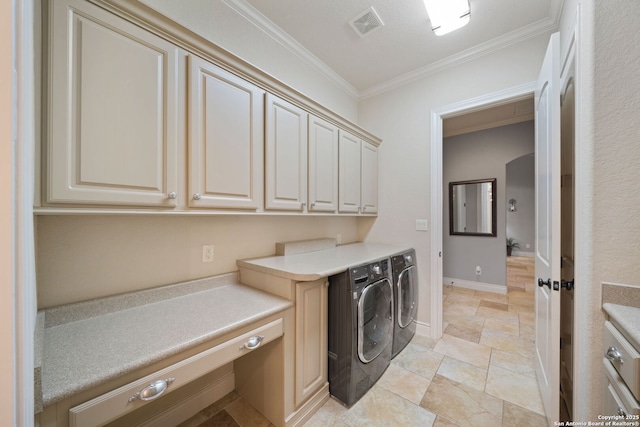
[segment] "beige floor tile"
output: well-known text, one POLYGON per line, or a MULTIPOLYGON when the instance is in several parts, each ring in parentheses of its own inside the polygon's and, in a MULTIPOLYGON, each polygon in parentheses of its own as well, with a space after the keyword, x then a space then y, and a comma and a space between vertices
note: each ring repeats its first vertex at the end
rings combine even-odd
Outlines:
POLYGON ((520 324, 519 336, 522 338, 532 341, 536 340, 535 339, 535 327, 534 325, 524 324, 520 324))
POLYGON ((530 376, 517 373, 513 371, 495 366, 490 366, 489 368, 485 390, 488 394, 523 407, 539 414, 544 414, 543 404, 540 395, 536 378, 530 376))
POLYGON ((306 427, 325 427, 329 426, 334 427, 346 427, 348 426, 343 420, 349 410, 331 397, 304 425, 306 427))
POLYGON ((464 340, 459 338, 444 334, 441 340, 434 346, 434 351, 443 355, 448 356, 467 363, 483 368, 487 368, 490 358, 491 350, 489 347, 464 340))
POLYGON ((224 408, 230 416, 241 426, 268 427, 271 423, 259 412, 243 399, 241 398, 224 408))
POLYGON ((471 295, 467 294, 451 293, 446 299, 443 304, 444 307, 447 307, 451 305, 465 305, 473 307, 477 307, 480 303, 480 299, 479 299, 472 294, 471 295))
POLYGON ((413 343, 413 341, 407 345, 404 350, 393 359, 392 363, 400 367, 417 374, 428 380, 431 380, 435 374, 442 360, 443 355, 421 346, 413 343))
POLYGON ((395 426, 423 426, 428 427, 432 426, 435 421, 436 415, 427 409, 418 405, 413 404, 405 399, 383 388, 376 385, 351 408, 347 412, 343 419, 346 424, 353 427, 371 427, 378 426, 382 427, 395 426))
POLYGON ((502 421, 502 400, 436 374, 420 405, 436 414, 445 418, 462 427, 468 426, 485 427, 491 427, 500 426, 502 421))
POLYGON ((489 301, 502 304, 508 304, 508 295, 491 292, 476 291, 476 297, 480 298, 483 301, 489 301))
POLYGON ((479 307, 485 307, 507 312, 508 310, 508 304, 504 303, 500 303, 488 300, 487 300, 482 299, 479 304, 479 307))
POLYGON ((487 373, 487 369, 478 367, 449 357, 445 357, 442 362, 436 374, 445 377, 449 379, 465 385, 479 391, 484 391, 487 373))
POLYGON ((430 379, 425 378, 415 373, 401 367, 395 363, 391 363, 386 371, 376 384, 394 393, 415 404, 419 404, 430 383, 430 379))
POLYGON ((433 423, 433 427, 459 427, 458 425, 454 423, 439 415, 438 415, 434 424, 433 423))
POLYGON ((462 315, 463 316, 475 316, 476 311, 478 306, 473 306, 458 304, 450 304, 448 305, 444 305, 443 318, 448 319, 448 318, 462 315))
POLYGON ((519 336, 519 319, 517 317, 505 319, 487 318, 484 323, 484 329, 488 329, 505 333, 511 335, 515 336, 519 336))
POLYGON ((518 319, 518 313, 511 312, 507 311, 499 310, 492 308, 481 306, 476 311, 476 316, 479 316, 487 318, 492 318, 506 320, 518 319))
POLYGON ((529 340, 503 333, 503 332, 494 331, 489 329, 483 329, 482 335, 480 340, 480 344, 486 346, 509 352, 520 354, 530 358, 533 353, 534 349, 533 343, 529 340))
POLYGON ((451 286, 452 290, 450 291, 455 294, 464 294, 472 296, 474 296, 476 291, 472 289, 465 288, 457 286, 451 286))
POLYGON ((495 366, 533 377, 535 377, 535 368, 534 364, 533 353, 529 356, 504 351, 494 348, 491 355, 490 366, 495 366))
POLYGON ((456 324, 449 324, 443 329, 444 333, 452 336, 476 343, 480 343, 479 342, 481 335, 482 328, 475 330, 467 326, 460 326, 456 324))
POLYGON ((503 408, 503 426, 533 427, 547 427, 547 420, 544 416, 505 401, 503 408))
POLYGON ((434 345, 435 347, 436 342, 435 340, 427 336, 421 335, 416 333, 410 341, 410 344, 428 349, 433 349, 434 345))

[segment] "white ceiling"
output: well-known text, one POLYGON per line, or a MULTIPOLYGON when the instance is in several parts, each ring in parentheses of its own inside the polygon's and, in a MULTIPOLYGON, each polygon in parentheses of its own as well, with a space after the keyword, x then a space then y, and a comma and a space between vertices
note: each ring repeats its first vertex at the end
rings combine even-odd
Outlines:
POLYGON ((262 27, 267 28, 307 60, 328 67, 329 71, 337 74, 348 88, 361 95, 410 74, 441 66, 539 34, 557 29, 559 17, 563 0, 470 0, 471 18, 468 25, 457 31, 438 37, 431 30, 423 0, 225 0, 239 7, 253 9, 253 19, 264 20, 262 27), (352 29, 349 22, 372 6, 376 11, 385 25, 362 38, 352 29))

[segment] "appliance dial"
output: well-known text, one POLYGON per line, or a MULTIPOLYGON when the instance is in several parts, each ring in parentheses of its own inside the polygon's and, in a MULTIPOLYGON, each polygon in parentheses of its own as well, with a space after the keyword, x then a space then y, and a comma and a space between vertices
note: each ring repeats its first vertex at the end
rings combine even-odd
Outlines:
POLYGON ((374 274, 378 275, 381 274, 382 270, 380 266, 381 265, 376 264, 374 265, 373 265, 372 269, 374 273, 374 274))

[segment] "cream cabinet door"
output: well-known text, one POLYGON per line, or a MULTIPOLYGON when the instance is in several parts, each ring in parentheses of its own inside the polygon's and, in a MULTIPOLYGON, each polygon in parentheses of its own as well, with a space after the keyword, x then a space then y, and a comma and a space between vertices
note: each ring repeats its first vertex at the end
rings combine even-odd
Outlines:
POLYGON ((307 195, 307 119, 308 113, 300 108, 267 92, 266 99, 265 175, 266 209, 282 210, 305 211, 307 195))
POLYGON ((339 212, 348 213, 360 213, 361 204, 361 198, 360 194, 361 186, 361 140, 353 135, 344 131, 340 131, 339 140, 339 212))
POLYGON ((362 140, 361 145, 361 205, 362 207, 361 212, 364 214, 370 214, 377 213, 378 209, 378 148, 372 144, 362 140))
POLYGON ((149 206, 176 207, 177 180, 178 106, 179 87, 178 76, 178 47, 85 1, 75 0, 57 0, 49 2, 48 77, 45 84, 48 89, 46 107, 46 202, 57 203, 149 206))
POLYGON ((327 311, 328 291, 326 278, 310 282, 302 282, 296 283, 296 343, 295 374, 295 402, 297 407, 327 382, 327 342, 328 338, 327 329, 327 311))
POLYGON ((310 212, 336 212, 338 203, 338 128, 324 120, 310 114, 309 119, 308 164, 308 199, 310 212))
POLYGON ((264 91, 244 80, 192 54, 189 58, 189 82, 188 86, 189 100, 189 207, 261 209, 263 202, 263 158, 264 132, 263 127, 264 113, 264 91))

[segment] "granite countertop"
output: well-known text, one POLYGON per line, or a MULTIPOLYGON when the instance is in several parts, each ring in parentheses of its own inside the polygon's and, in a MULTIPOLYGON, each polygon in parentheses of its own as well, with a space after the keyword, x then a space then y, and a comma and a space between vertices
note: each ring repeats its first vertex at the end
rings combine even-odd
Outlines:
POLYGON ((276 256, 236 261, 239 267, 258 271, 272 275, 300 281, 311 281, 343 272, 350 267, 368 263, 406 251, 412 248, 373 243, 355 243, 317 251, 292 255, 276 256))
POLYGON ((206 342, 292 306, 292 302, 238 283, 238 273, 224 275, 143 291, 45 310, 39 313, 40 318, 44 317, 40 341, 36 346, 42 354, 38 368, 41 385, 41 402, 36 395, 36 409, 49 405, 206 342))
POLYGON ((640 351, 640 308, 610 303, 604 303, 603 308, 608 315, 610 319, 620 331, 630 342, 634 347, 640 351))

